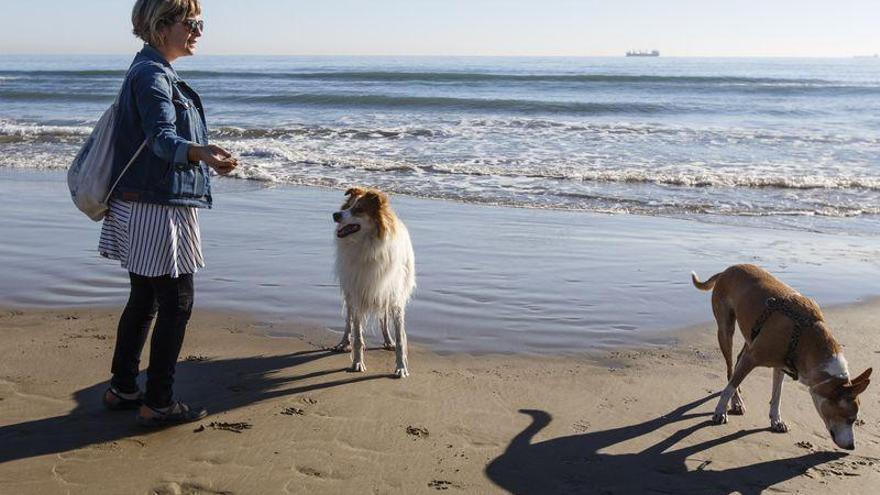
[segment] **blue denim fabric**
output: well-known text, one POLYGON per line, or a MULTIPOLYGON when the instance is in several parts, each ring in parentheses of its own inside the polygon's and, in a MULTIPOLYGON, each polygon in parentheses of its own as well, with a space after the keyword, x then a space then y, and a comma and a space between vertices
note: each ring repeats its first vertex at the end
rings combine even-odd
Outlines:
POLYGON ((209 168, 204 162, 192 163, 187 158, 189 147, 194 143, 204 145, 208 143, 208 133, 200 96, 182 80, 168 62, 152 46, 146 45, 135 57, 127 73, 119 99, 114 157, 113 180, 117 177, 145 139, 149 138, 147 145, 120 180, 112 197, 130 201, 179 206, 211 207, 212 201, 209 168))

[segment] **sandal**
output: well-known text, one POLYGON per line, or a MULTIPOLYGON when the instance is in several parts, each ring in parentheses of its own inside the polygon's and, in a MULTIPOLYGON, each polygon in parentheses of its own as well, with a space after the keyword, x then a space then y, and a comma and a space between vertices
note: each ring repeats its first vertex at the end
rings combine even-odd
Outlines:
POLYGON ((147 427, 158 427, 175 425, 197 421, 207 416, 207 410, 201 407, 194 409, 180 401, 176 401, 166 408, 156 408, 143 404, 138 414, 136 419, 139 425, 147 427), (144 412, 149 413, 144 416, 144 412))
POLYGON ((102 397, 102 402, 106 409, 113 411, 130 410, 138 409, 142 404, 143 393, 139 391, 131 394, 126 394, 119 391, 111 386, 105 392, 102 397))

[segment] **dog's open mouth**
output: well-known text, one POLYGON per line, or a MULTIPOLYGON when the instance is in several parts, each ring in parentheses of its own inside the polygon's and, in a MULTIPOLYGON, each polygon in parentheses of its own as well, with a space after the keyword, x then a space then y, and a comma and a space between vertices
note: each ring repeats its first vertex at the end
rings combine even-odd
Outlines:
POLYGON ((337 230, 337 238, 343 238, 354 233, 358 232, 361 228, 359 224, 347 224, 337 230))

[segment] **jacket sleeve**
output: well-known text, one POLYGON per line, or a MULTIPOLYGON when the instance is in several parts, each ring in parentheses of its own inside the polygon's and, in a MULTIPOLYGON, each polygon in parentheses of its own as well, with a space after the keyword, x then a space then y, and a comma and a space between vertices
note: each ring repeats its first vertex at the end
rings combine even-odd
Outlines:
POLYGON ((176 112, 172 98, 172 90, 170 81, 163 71, 150 69, 140 70, 132 75, 132 86, 142 126, 150 148, 154 154, 163 160, 176 164, 183 165, 188 163, 187 155, 191 143, 178 135, 176 128, 176 112))

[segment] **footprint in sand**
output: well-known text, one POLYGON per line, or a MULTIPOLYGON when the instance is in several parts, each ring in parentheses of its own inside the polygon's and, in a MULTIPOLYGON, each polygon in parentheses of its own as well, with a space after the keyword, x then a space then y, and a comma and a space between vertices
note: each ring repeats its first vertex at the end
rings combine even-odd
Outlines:
POLYGON ((463 488, 457 484, 450 481, 442 480, 433 480, 428 483, 428 487, 433 488, 436 490, 447 490, 450 488, 463 488))
POLYGON ((199 484, 191 483, 185 483, 169 482, 153 489, 152 493, 159 495, 233 495, 233 492, 213 488, 209 488, 199 484))
POLYGON ((316 469, 308 467, 296 467, 297 471, 304 475, 312 477, 321 478, 324 476, 323 473, 316 469))
POLYGON ((406 429, 407 434, 419 438, 427 438, 429 435, 429 431, 425 428, 412 426, 408 426, 406 429))
POLYGON ((591 423, 588 421, 583 420, 574 424, 573 427, 574 431, 578 432, 583 433, 590 431, 591 427, 591 423))
POLYGON ((821 466, 817 466, 806 473, 809 477, 809 472, 814 472, 818 474, 822 477, 834 476, 839 478, 846 477, 856 477, 864 474, 858 471, 867 468, 875 472, 880 472, 880 459, 864 457, 858 458, 850 458, 843 460, 833 461, 821 466))
POLYGON ((208 427, 217 430, 228 431, 241 434, 245 430, 251 429, 253 425, 249 423, 243 422, 237 422, 233 423, 229 422, 212 422, 208 424, 208 427))

